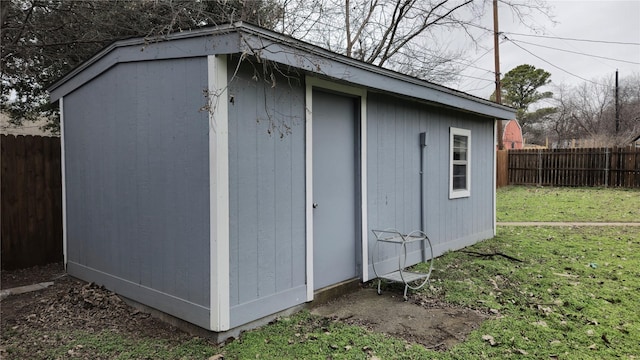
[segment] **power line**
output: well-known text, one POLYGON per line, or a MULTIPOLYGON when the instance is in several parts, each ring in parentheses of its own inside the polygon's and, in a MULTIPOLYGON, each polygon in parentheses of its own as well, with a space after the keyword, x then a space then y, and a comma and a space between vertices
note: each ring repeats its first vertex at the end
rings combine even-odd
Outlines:
POLYGON ((449 59, 444 57, 436 56, 438 55, 433 55, 431 56, 436 57, 441 59, 446 60, 468 67, 487 72, 493 73, 493 71, 483 68, 473 65, 475 61, 473 62, 468 61, 460 59, 461 60, 455 59, 449 59))
MULTIPOLYGON (((489 53, 493 51, 493 48, 489 48, 488 50, 481 55, 475 59, 469 62, 469 66, 473 65, 474 64, 489 53)), ((495 72, 493 70, 483 69, 484 68, 475 67, 475 68, 486 71, 491 73, 495 72)))
POLYGON ((569 38, 553 36, 536 35, 510 32, 504 32, 504 34, 508 34, 522 36, 553 39, 586 42, 599 43, 609 44, 626 45, 631 45, 640 46, 640 43, 632 42, 625 42, 611 41, 599 40, 585 39, 569 38))
MULTIPOLYGON (((577 51, 581 52, 585 51, 584 50, 574 45, 576 43, 569 42, 571 41, 562 40, 562 44, 563 43, 577 51)), ((615 68, 612 66, 608 63, 602 61, 596 58, 593 58, 595 61, 608 67, 615 68)), ((558 35, 551 31, 549 31, 549 34, 556 37, 560 37, 558 35)), ((543 27, 545 26, 540 26, 543 27)))
MULTIPOLYGON (((499 34, 510 34, 522 36, 536 37, 540 38, 551 39, 588 42, 611 44, 634 45, 640 45, 640 43, 628 42, 622 42, 598 40, 570 38, 555 36, 536 35, 510 32, 502 32, 499 34)), ((564 51, 581 55, 593 57, 597 61, 607 66, 612 66, 596 59, 599 58, 614 61, 616 61, 634 64, 640 64, 640 63, 626 60, 610 58, 606 57, 567 50, 531 43, 520 40, 516 41, 535 46, 543 47, 560 51, 564 51)), ((482 26, 470 23, 465 24, 488 32, 493 32, 492 30, 482 26)), ((506 39, 512 42, 516 40, 506 39)), ((572 46, 571 44, 567 43, 567 45, 572 46)), ((486 52, 481 57, 487 54, 486 52)))
POLYGON ((477 28, 492 33, 495 31, 493 30, 483 26, 471 23, 464 23, 464 25, 465 25, 477 28))
MULTIPOLYGON (((598 43, 620 45, 627 45, 640 46, 640 42, 624 42, 603 40, 585 39, 572 38, 555 36, 549 36, 532 34, 528 34, 512 32, 500 32, 500 34, 506 34, 522 36, 531 37, 551 39, 583 42, 598 43)), ((487 32, 493 32, 493 30, 483 26, 471 23, 466 23, 465 25, 478 28, 487 32)))
POLYGON ((492 82, 481 87, 469 89, 469 88, 460 91, 468 92, 473 91, 478 91, 483 90, 492 85, 492 82))
POLYGON ((549 49, 566 52, 580 55, 609 60, 627 63, 633 64, 640 65, 640 62, 637 62, 619 59, 612 58, 601 56, 574 51, 563 49, 547 46, 539 44, 532 43, 520 40, 508 39, 513 42, 517 41, 517 42, 549 49))
MULTIPOLYGON (((473 65, 474 63, 493 49, 490 49, 478 58, 472 61, 465 60, 446 57, 440 56, 429 50, 425 50, 424 52, 420 53, 420 56, 426 57, 430 57, 442 60, 446 63, 447 62, 455 63, 467 68, 473 68, 488 73, 493 74, 493 71, 488 69, 483 68, 473 65)), ((483 78, 477 77, 470 75, 465 75, 458 72, 440 71, 444 74, 458 76, 485 81, 494 82, 494 80, 490 80, 483 78)), ((412 57, 408 54, 403 54, 408 57, 412 57)))
POLYGON ((611 86, 602 84, 592 81, 570 72, 553 64, 521 46, 514 41, 511 40, 505 37, 505 38, 517 47, 533 56, 557 69, 558 69, 570 75, 580 79, 584 81, 592 83, 596 85, 609 87, 611 86))
MULTIPOLYGON (((493 73, 493 71, 473 65, 479 58, 473 61, 461 60, 448 58, 436 55, 433 53, 428 54, 433 57, 441 59, 446 61, 450 61, 464 66, 473 68, 487 72, 492 73, 493 73)), ((494 49, 489 49, 490 52, 494 49)), ((481 56, 481 57, 485 55, 486 53, 481 56)))
MULTIPOLYGON (((478 67, 473 65, 474 64, 483 57, 487 55, 489 53, 493 51, 492 47, 485 52, 481 55, 467 64, 463 64, 463 65, 467 65, 469 67, 484 71, 488 73, 492 74, 495 73, 491 70, 486 69, 478 67)), ((488 81, 493 83, 496 81, 487 79, 474 77, 470 75, 457 74, 460 75, 458 76, 473 78, 484 81, 488 81)))
POLYGON ((492 79, 487 79, 473 76, 469 75, 458 74, 452 73, 458 76, 474 79, 478 80, 487 81, 492 83, 495 81, 492 79))

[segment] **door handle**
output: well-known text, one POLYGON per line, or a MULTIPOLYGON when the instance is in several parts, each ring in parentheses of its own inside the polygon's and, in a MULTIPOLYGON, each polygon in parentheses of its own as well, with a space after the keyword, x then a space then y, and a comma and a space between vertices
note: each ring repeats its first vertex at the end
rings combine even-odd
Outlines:
POLYGON ((317 203, 313 203, 313 205, 312 205, 314 209, 318 207, 318 204, 317 203))

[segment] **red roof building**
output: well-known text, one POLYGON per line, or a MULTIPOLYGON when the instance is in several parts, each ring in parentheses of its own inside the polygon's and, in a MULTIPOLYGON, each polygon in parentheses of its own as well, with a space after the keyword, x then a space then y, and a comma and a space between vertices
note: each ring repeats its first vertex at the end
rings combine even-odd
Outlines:
POLYGON ((503 141, 504 149, 522 149, 524 144, 523 141, 522 129, 517 120, 513 119, 506 122, 504 126, 503 137, 503 141))

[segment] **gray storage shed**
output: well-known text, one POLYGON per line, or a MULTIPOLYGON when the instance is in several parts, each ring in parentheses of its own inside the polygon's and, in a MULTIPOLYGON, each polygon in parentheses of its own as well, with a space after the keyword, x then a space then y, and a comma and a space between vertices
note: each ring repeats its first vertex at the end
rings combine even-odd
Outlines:
MULTIPOLYGON (((436 255, 492 237, 495 233, 495 167, 496 119, 512 119, 515 111, 486 100, 351 59, 243 22, 219 27, 174 34, 157 41, 130 39, 112 44, 50 87, 51 101, 60 101, 63 165, 64 255, 68 273, 84 280, 96 282, 124 296, 210 330, 222 332, 312 300, 315 291, 351 279, 372 280, 373 229, 397 228, 406 231, 423 228, 430 238, 436 255)), ((398 265, 392 253, 377 258, 376 270, 384 271, 398 265)), ((420 247, 409 248, 410 264, 423 260, 420 247)))

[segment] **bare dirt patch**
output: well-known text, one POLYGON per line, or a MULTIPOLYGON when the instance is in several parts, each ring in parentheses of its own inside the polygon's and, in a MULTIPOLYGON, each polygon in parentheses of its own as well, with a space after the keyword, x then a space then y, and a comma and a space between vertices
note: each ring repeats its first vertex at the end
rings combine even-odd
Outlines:
MULTIPOLYGON (((0 359, 48 358, 49 350, 72 344, 78 332, 95 333, 106 331, 113 333, 125 334, 127 338, 139 339, 148 337, 159 338, 174 344, 189 340, 192 336, 129 306, 115 294, 101 287, 78 280, 60 273, 60 266, 51 266, 27 269, 2 274, 3 289, 8 282, 18 287, 32 282, 54 281, 54 285, 45 289, 7 297, 0 302, 0 359), (49 275, 43 269, 49 269, 49 275)), ((76 348, 64 356, 82 359, 95 359, 94 355, 83 352, 83 348, 76 348)))
POLYGON ((0 274, 0 289, 8 289, 22 286, 35 284, 43 282, 54 281, 55 279, 65 275, 64 267, 62 263, 54 263, 46 265, 23 269, 8 271, 3 270, 0 274))
MULTIPOLYGON (((12 295, 0 301, 0 359, 49 358, 51 349, 71 348, 64 358, 95 359, 95 354, 74 344, 75 338, 81 333, 98 334, 106 331, 132 339, 150 338, 163 340, 170 347, 191 340, 193 336, 147 314, 130 307, 115 294, 94 284, 90 284, 65 275, 61 264, 2 273, 2 288, 8 288, 53 280, 54 285, 45 289, 18 295, 12 295)), ((476 311, 452 306, 412 293, 407 302, 403 301, 401 294, 391 290, 379 296, 374 289, 366 287, 313 309, 312 313, 352 325, 362 326, 374 332, 380 332, 437 350, 445 350, 466 338, 488 315, 476 311)))
POLYGON ((423 345, 428 348, 436 350, 445 350, 460 342, 464 341, 468 334, 479 326, 489 316, 477 311, 448 305, 432 299, 428 299, 416 294, 411 295, 408 301, 403 301, 402 295, 391 292, 383 292, 380 296, 373 288, 365 288, 313 309, 312 313, 350 324, 363 326, 374 332, 379 332, 423 345))

